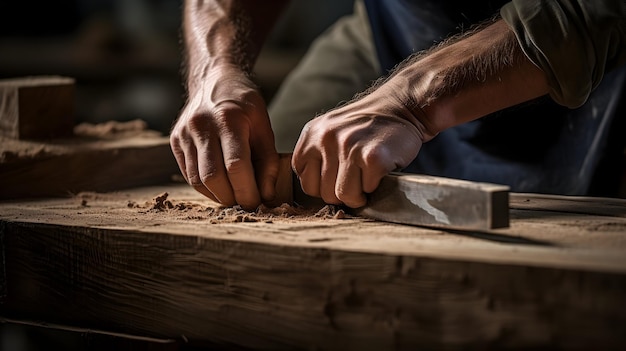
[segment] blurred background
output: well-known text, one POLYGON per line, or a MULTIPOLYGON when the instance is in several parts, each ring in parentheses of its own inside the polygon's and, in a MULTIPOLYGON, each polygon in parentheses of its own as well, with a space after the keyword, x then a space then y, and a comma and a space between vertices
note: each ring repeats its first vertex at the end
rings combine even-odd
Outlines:
MULTIPOLYGON (((124 121, 135 119, 144 119, 152 129, 167 133, 183 104, 183 90, 180 72, 181 48, 179 41, 182 0, 69 0, 47 1, 0 1, 0 79, 34 75, 65 75, 76 79, 76 121, 97 123, 111 120, 124 121)), ((255 68, 256 80, 269 102, 283 78, 296 64, 314 38, 340 17, 352 11, 352 0, 318 0, 314 1, 293 1, 284 13, 265 46, 255 68)))
MULTIPOLYGON (((181 48, 179 40, 182 0, 64 0, 50 1, 37 0, 33 1, 0 1, 0 79, 37 75, 61 75, 76 78, 76 123, 84 122, 97 123, 113 120, 122 121, 141 119, 147 122, 150 128, 167 134, 183 103, 183 88, 180 73, 181 48)), ((293 1, 280 19, 262 51, 255 68, 256 79, 267 101, 271 99, 283 78, 295 66, 314 38, 340 17, 352 11, 352 0, 317 0, 313 1, 293 1)), ((50 329, 0 323, 0 351, 46 350, 57 347, 67 350, 116 349, 100 338, 50 329)), ((134 349, 151 349, 134 345, 134 349)))

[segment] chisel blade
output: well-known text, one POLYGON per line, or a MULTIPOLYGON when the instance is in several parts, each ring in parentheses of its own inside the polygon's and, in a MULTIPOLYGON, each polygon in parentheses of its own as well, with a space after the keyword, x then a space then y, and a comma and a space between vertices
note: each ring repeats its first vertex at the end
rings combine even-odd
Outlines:
POLYGON ((412 174, 407 174, 394 172, 384 177, 376 190, 369 195, 367 206, 351 210, 353 214, 383 221, 421 226, 455 229, 460 230, 486 230, 509 227, 509 187, 504 185, 469 181, 440 177, 412 174))

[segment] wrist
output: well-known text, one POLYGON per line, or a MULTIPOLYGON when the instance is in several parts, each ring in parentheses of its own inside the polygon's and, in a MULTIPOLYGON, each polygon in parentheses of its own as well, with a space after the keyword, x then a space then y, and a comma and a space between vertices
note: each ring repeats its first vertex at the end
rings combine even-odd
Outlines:
POLYGON ((390 96, 394 98, 400 107, 401 111, 395 113, 400 117, 407 120, 417 128, 424 142, 429 141, 445 128, 439 122, 441 121, 429 109, 432 102, 431 96, 441 82, 433 68, 424 69, 429 65, 417 64, 413 62, 397 70, 380 88, 377 92, 381 94, 380 99, 385 95, 387 100, 390 96))
POLYGON ((187 72, 186 81, 187 92, 190 96, 206 90, 208 88, 213 89, 218 81, 225 86, 232 86, 235 82, 239 86, 248 86, 250 89, 256 87, 249 78, 249 74, 243 69, 225 57, 206 59, 202 64, 195 65, 187 72))

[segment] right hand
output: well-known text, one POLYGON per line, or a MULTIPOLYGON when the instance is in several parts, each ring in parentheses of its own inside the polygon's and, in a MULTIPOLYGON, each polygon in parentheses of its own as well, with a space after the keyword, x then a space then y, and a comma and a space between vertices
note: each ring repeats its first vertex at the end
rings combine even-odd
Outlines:
POLYGON ((220 204, 227 206, 240 205, 245 209, 254 209, 264 201, 271 201, 275 196, 275 187, 278 171, 278 156, 274 144, 274 138, 264 100, 258 90, 245 74, 236 68, 227 66, 215 68, 203 80, 196 80, 194 86, 190 85, 188 100, 170 134, 170 145, 183 176, 194 189, 220 204))
POLYGON ((366 196, 375 190, 384 176, 395 169, 406 167, 417 155, 423 143, 433 138, 422 123, 424 116, 421 109, 413 110, 405 93, 409 89, 388 83, 362 98, 322 114, 307 123, 301 133, 293 153, 292 166, 301 183, 302 189, 307 195, 320 197, 328 204, 342 204, 354 208, 366 205, 366 196))

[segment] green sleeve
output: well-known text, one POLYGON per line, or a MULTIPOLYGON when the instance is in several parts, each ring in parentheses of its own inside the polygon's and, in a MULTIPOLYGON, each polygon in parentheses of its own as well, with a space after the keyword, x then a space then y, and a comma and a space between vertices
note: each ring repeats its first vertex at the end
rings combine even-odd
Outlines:
POLYGON ((605 73, 626 62, 626 0, 513 0, 501 8, 501 16, 514 31, 523 50, 530 60, 546 73, 550 89, 550 95, 557 103, 572 108, 582 105, 601 81, 605 73))

